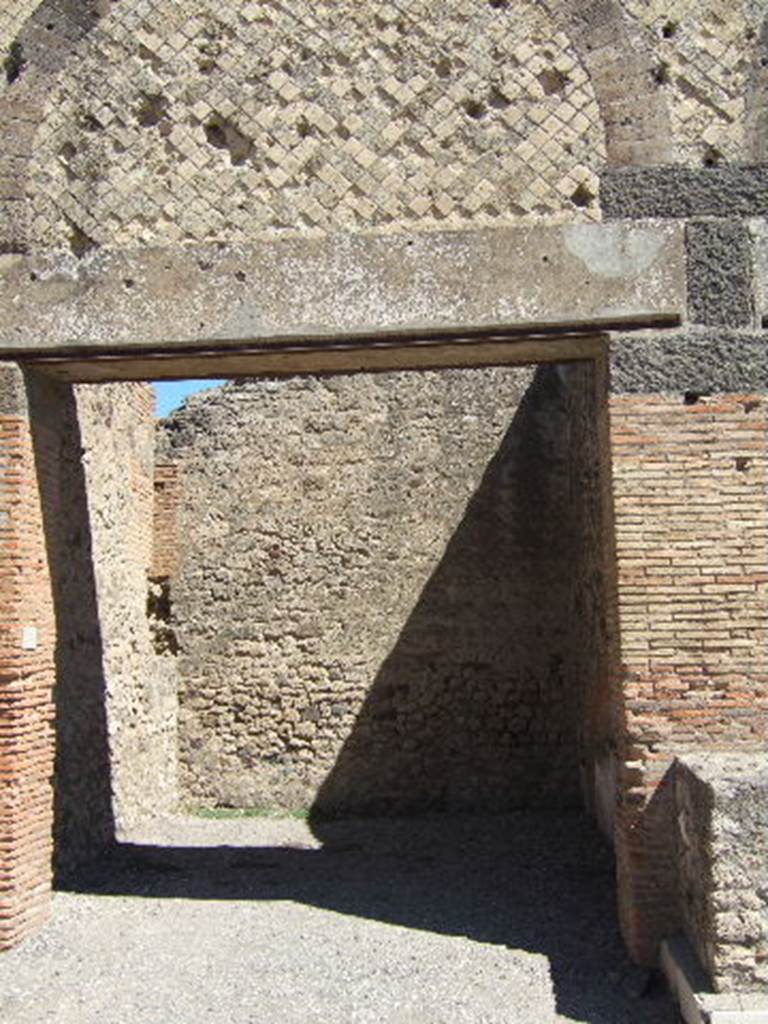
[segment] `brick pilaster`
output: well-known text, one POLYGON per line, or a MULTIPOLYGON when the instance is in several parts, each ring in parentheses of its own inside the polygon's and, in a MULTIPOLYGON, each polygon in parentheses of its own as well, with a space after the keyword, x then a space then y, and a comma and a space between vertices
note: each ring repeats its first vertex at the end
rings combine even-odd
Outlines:
POLYGON ((181 487, 179 466, 169 463, 159 463, 155 467, 154 490, 152 561, 150 576, 154 579, 166 579, 174 576, 178 567, 178 561, 180 553, 178 533, 178 516, 181 487))
MULTIPOLYGON (((53 703, 55 627, 41 512, 28 417, 0 414, 0 950, 15 944, 46 919, 50 900, 52 840, 53 703)), ((17 372, 0 367, 0 373, 17 372)))

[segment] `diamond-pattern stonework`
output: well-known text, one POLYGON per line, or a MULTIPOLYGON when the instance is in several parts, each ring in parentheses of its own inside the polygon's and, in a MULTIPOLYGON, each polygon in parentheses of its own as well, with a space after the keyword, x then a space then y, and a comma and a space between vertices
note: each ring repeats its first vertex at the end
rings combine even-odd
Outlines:
POLYGON ((722 160, 743 161, 745 99, 755 38, 760 28, 759 21, 750 15, 757 6, 726 0, 699 0, 695 5, 686 0, 624 0, 625 9, 653 32, 657 60, 656 73, 661 87, 667 91, 679 161, 688 164, 715 163, 722 160))
POLYGON ((29 186, 34 212, 32 239, 38 245, 58 244, 75 230, 96 242, 115 245, 220 238, 235 241, 265 232, 385 229, 390 225, 433 226, 598 216, 596 170, 605 158, 602 128, 592 88, 567 39, 536 2, 500 5, 454 0, 437 8, 424 0, 360 3, 347 0, 318 4, 139 1, 114 7, 82 45, 81 54, 53 88, 39 136, 29 186))

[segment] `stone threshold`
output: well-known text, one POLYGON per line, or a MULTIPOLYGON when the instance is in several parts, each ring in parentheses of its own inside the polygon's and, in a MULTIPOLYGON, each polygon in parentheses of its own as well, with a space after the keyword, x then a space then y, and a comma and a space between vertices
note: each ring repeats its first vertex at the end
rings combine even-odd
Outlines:
POLYGON ((664 941, 661 947, 660 966, 685 1024, 768 1024, 768 993, 758 992, 730 993, 711 993, 708 980, 686 938, 680 934, 664 941))

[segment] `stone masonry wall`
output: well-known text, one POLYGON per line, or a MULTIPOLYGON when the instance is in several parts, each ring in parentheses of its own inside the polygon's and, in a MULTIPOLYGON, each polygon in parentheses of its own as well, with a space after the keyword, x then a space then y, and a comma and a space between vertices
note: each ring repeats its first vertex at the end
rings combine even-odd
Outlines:
POLYGON ((52 85, 41 120, 29 183, 34 244, 128 245, 159 240, 226 238, 237 241, 265 232, 387 229, 395 224, 427 227, 565 217, 596 218, 597 166, 606 153, 601 120, 589 78, 566 32, 543 3, 517 0, 513 16, 505 4, 447 2, 441 5, 336 0, 332 3, 256 4, 154 0, 154 4, 116 4, 95 23, 81 56, 52 85))
POLYGON ((578 362, 561 366, 560 373, 565 376, 568 411, 568 437, 567 474, 570 491, 569 507, 571 571, 571 605, 567 617, 572 639, 569 658, 574 688, 580 697, 576 722, 581 760, 582 790, 585 807, 598 823, 609 842, 613 842, 616 783, 614 776, 615 734, 613 685, 617 672, 619 638, 615 614, 615 560, 606 392, 606 368, 600 364, 578 362))
POLYGON ((768 766, 763 755, 716 754, 685 756, 675 765, 675 794, 677 854, 681 915, 685 931, 712 980, 715 991, 757 991, 768 986, 768 766))
MULTIPOLYGON (((604 620, 587 583, 553 588, 563 608, 590 608, 588 636, 606 639, 613 727, 606 739, 601 698, 590 703, 589 728, 598 758, 593 787, 604 828, 615 818, 623 927, 634 956, 654 963, 659 938, 680 924, 670 825, 674 804, 669 765, 682 746, 765 751, 765 424, 768 233, 767 10, 757 0, 613 0, 423 4, 237 4, 148 0, 0 0, 0 111, 5 143, 0 158, 0 254, 66 249, 62 273, 43 283, 54 298, 82 287, 81 271, 95 249, 164 244, 169 267, 186 241, 237 242, 297 234, 296 280, 319 235, 362 231, 391 232, 406 246, 415 230, 620 218, 686 218, 689 305, 679 332, 615 339, 611 346, 613 466, 618 519, 616 588, 621 620, 607 600, 604 620)), ((3 606, 10 609, 3 653, 3 771, 8 779, 0 807, 0 909, 8 935, 43 907, 51 660, 59 659, 59 709, 79 709, 59 731, 57 836, 69 835, 72 849, 110 833, 111 798, 100 630, 76 415, 72 392, 36 382, 26 398, 36 409, 34 439, 23 402, 5 420, 3 606), (18 626, 32 614, 43 638, 37 649, 18 649, 18 626), (52 626, 46 558, 52 574, 59 645, 44 647, 52 626), (32 481, 32 439, 45 511, 45 554, 39 501, 32 481), (87 629, 66 612, 88 599, 87 629), (66 744, 93 752, 89 762, 66 755, 66 744)), ((364 725, 379 736, 400 735, 387 688, 364 725)), ((304 743, 318 723, 300 718, 288 732, 304 743)), ((265 563, 277 578, 284 560, 280 544, 265 563)), ((572 764, 585 744, 577 739, 562 746, 572 764)), ((533 429, 530 405, 514 429, 533 429)), ((126 275, 117 285, 127 297, 137 281, 126 275)), ((222 633, 215 642, 225 647, 243 639, 222 633)), ((591 556, 583 556, 579 577, 588 579, 591 556)), ((176 642, 163 624, 163 649, 176 642)), ((434 594, 446 583, 437 566, 434 594)))
POLYGON ((78 386, 76 391, 94 555, 95 581, 102 642, 114 817, 118 831, 152 815, 175 810, 177 795, 176 689, 175 660, 168 654, 158 654, 153 646, 147 612, 148 584, 153 552, 154 398, 151 386, 142 384, 78 386))
POLYGON ((82 439, 74 388, 31 373, 25 380, 34 449, 34 470, 42 504, 44 536, 55 617, 54 665, 55 737, 54 815, 55 869, 61 875, 102 851, 111 841, 114 834, 106 713, 103 644, 94 577, 92 528, 82 458, 82 439))
POLYGON ((187 803, 305 807, 313 803, 318 813, 388 809, 570 805, 580 802, 578 718, 584 705, 571 631, 572 561, 581 495, 569 478, 569 394, 576 385, 566 371, 542 371, 524 395, 530 371, 494 370, 257 382, 199 396, 163 425, 159 459, 179 462, 183 476, 179 526, 180 566, 170 588, 173 627, 179 647, 182 791, 187 803))

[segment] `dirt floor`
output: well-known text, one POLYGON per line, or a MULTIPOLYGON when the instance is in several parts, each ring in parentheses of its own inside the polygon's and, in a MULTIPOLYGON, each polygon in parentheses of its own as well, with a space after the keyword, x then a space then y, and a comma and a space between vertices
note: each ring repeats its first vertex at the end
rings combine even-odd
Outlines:
POLYGON ((611 854, 582 816, 498 815, 337 822, 311 831, 305 822, 292 819, 244 818, 229 820, 171 818, 133 835, 67 891, 56 893, 51 924, 16 950, 0 955, 0 1020, 5 1024, 123 1024, 197 1024, 384 1024, 546 1024, 551 1021, 623 1024, 668 1024, 673 1014, 660 979, 633 967, 623 955, 615 917, 611 854))

